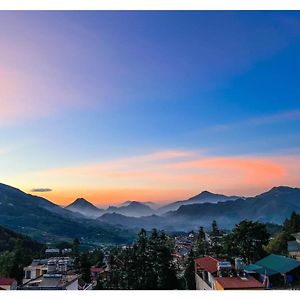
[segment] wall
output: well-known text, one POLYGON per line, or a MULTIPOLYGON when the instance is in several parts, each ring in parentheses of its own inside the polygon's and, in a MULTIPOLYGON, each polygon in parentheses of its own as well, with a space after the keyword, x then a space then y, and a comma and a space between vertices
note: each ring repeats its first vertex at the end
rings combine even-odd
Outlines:
POLYGON ((212 289, 199 275, 195 273, 196 289, 197 290, 210 290, 212 289))

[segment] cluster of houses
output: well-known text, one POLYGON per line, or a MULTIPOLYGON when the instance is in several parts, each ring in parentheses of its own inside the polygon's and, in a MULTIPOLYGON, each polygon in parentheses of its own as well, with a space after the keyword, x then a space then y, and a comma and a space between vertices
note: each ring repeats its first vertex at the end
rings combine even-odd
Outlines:
MULTIPOLYGON (((92 289, 91 284, 87 284, 83 281, 81 279, 79 275, 75 273, 73 269, 74 265, 74 259, 70 257, 66 256, 62 256, 56 257, 57 256, 43 259, 37 259, 33 260, 31 264, 24 268, 24 274, 23 283, 16 288, 19 290, 85 290, 92 289)), ((47 254, 51 253, 48 250, 47 254)))
MULTIPOLYGON (((289 289, 300 289, 300 233, 294 234, 295 241, 288 241, 288 249, 289 257, 272 254, 252 264, 246 265, 241 258, 234 258, 227 260, 218 257, 206 256, 195 259, 195 278, 197 290, 236 290, 289 289)), ((45 250, 45 258, 41 259, 34 259, 30 265, 24 268, 24 275, 22 284, 18 286, 17 281, 11 278, 0 278, 0 290, 91 290, 97 284, 98 280, 106 281, 110 273, 109 262, 109 252, 106 253, 102 266, 94 266, 90 267, 91 283, 86 283, 82 280, 80 275, 76 274, 74 270, 74 259, 68 255, 73 251, 70 249, 63 249, 63 251, 54 248, 50 248, 45 250)), ((188 255, 193 248, 195 244, 196 235, 192 231, 190 234, 175 237, 175 250, 173 254, 174 262, 177 262, 178 276, 183 276, 185 268, 185 264, 188 255)), ((209 235, 205 237, 209 241, 209 235)))
MULTIPOLYGON (((91 283, 87 283, 82 280, 80 275, 74 271, 74 259, 69 256, 63 256, 71 253, 72 249, 64 249, 62 250, 54 248, 49 248, 45 250, 45 258, 41 259, 34 259, 29 266, 24 267, 24 274, 22 284, 18 285, 16 280, 11 278, 0 278, 0 290, 92 290, 99 279, 107 279, 109 272, 109 268, 107 263, 103 264, 103 267, 93 266, 90 268, 91 278, 91 283)), ((106 255, 103 262, 107 262, 107 259, 108 255, 106 255)))
POLYGON ((250 265, 245 265, 241 258, 236 258, 232 261, 230 261, 214 257, 208 256, 195 259, 195 272, 196 290, 236 290, 279 289, 300 289, 300 261, 293 258, 272 254, 250 265))
POLYGON ((79 275, 74 272, 74 259, 68 256, 60 256, 63 254, 67 254, 71 252, 69 248, 62 251, 58 249, 50 248, 45 250, 45 258, 41 259, 34 259, 29 266, 24 267, 24 275, 21 285, 17 285, 17 281, 15 279, 7 278, 0 278, 0 289, 7 290, 85 290, 92 289, 92 284, 87 284, 81 279, 79 275))

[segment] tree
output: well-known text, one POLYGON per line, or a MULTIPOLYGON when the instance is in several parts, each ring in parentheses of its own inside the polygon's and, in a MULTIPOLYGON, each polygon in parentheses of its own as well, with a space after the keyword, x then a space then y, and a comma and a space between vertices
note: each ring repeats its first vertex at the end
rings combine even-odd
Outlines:
POLYGON ((269 242, 269 235, 264 224, 258 222, 254 222, 245 220, 235 226, 231 234, 229 234, 226 240, 227 243, 230 243, 230 246, 227 245, 228 250, 230 251, 229 255, 236 255, 242 257, 246 263, 252 263, 262 258, 266 253, 263 247, 269 242))
POLYGON ((76 238, 73 240, 72 253, 74 260, 74 266, 75 270, 78 270, 79 266, 80 252, 80 242, 78 238, 76 238))
POLYGON ((213 220, 212 225, 212 227, 211 236, 215 237, 220 235, 220 231, 217 224, 216 220, 213 220))
POLYGON ((13 267, 14 253, 9 251, 4 251, 0 253, 0 277, 11 277, 11 275, 13 267))
POLYGON ((211 254, 217 257, 221 253, 222 249, 221 244, 221 237, 220 239, 221 232, 218 227, 217 222, 214 220, 213 219, 212 226, 212 230, 210 235, 211 241, 210 250, 211 254))
POLYGON ((283 230, 288 234, 290 234, 295 233, 300 231, 300 215, 293 211, 291 215, 290 219, 286 219, 284 223, 283 230))
POLYGON ((209 245, 206 239, 206 236, 203 227, 200 227, 196 241, 196 251, 195 255, 198 257, 199 256, 203 256, 207 254, 209 249, 209 245))
POLYGON ((177 283, 176 270, 173 261, 172 253, 173 247, 171 240, 165 233, 160 233, 154 229, 150 237, 148 238, 145 230, 142 229, 138 236, 137 240, 132 247, 120 248, 116 248, 111 251, 110 264, 111 271, 107 286, 113 289, 140 289, 144 290, 161 289, 173 289, 177 288, 177 283))
POLYGON ((265 247, 265 251, 271 254, 271 253, 281 255, 287 255, 288 253, 287 248, 288 234, 283 231, 279 234, 273 239, 269 241, 268 245, 265 247))
POLYGON ((80 273, 82 276, 82 280, 87 283, 90 283, 91 281, 91 275, 90 271, 91 265, 88 259, 88 257, 87 253, 84 253, 80 255, 79 260, 79 267, 80 273))
POLYGON ((196 289, 195 274, 195 264, 194 259, 196 258, 194 253, 192 249, 189 254, 187 262, 187 266, 184 273, 184 277, 186 285, 186 287, 185 288, 189 290, 194 290, 196 289))

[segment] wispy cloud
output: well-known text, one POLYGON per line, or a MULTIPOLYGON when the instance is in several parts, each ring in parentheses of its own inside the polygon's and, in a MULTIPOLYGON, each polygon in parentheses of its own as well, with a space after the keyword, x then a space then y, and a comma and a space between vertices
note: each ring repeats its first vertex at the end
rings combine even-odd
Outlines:
POLYGON ((210 126, 210 130, 217 132, 222 132, 236 129, 241 127, 248 126, 259 126, 280 123, 290 122, 300 120, 300 110, 290 110, 292 111, 288 111, 260 116, 232 123, 222 124, 218 124, 211 127, 210 126))

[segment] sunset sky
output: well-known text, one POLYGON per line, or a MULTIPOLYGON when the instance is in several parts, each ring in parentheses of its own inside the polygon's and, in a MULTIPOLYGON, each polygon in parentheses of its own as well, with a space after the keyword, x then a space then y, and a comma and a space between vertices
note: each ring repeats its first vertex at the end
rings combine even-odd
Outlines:
POLYGON ((128 200, 155 201, 166 201, 186 199, 205 190, 233 195, 254 195, 278 185, 300 186, 300 12, 208 12, 108 12, 10 12, 0 11, 0 181, 63 205, 83 196, 97 205, 108 205, 128 200))

